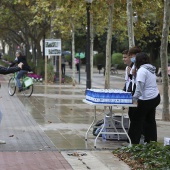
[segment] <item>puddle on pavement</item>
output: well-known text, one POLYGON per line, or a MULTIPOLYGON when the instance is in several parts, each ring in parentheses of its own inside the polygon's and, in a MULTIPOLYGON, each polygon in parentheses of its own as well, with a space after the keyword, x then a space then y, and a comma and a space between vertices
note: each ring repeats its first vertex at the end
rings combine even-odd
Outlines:
POLYGON ((77 90, 75 87, 71 86, 67 87, 68 86, 64 87, 66 86, 60 87, 62 86, 58 87, 49 87, 45 88, 45 86, 37 86, 36 89, 35 88, 37 94, 43 94, 45 92, 47 94, 61 94, 65 95, 63 94, 68 95, 84 95, 85 93, 85 89, 81 89, 77 88, 77 90))
MULTIPOLYGON (((26 98, 22 96, 18 96, 20 100, 23 104, 28 112, 31 114, 35 121, 39 124, 41 128, 51 140, 57 148, 62 150, 71 149, 93 149, 94 141, 95 137, 92 135, 92 131, 88 133, 91 134, 91 138, 87 141, 85 141, 85 134, 88 128, 93 120, 94 112, 94 108, 82 102, 84 95, 84 89, 73 89, 68 87, 64 88, 47 87, 45 91, 44 87, 41 88, 37 86, 34 90, 34 95, 29 98, 26 98), (39 96, 35 94, 42 94, 45 96, 39 96), (73 96, 80 97, 77 99, 73 98, 73 96), (55 98, 60 94, 61 97, 55 98), (63 98, 64 95, 67 98, 63 98), (60 93, 59 92, 60 88, 60 93)), ((97 109, 97 115, 99 115, 98 119, 103 119, 103 108, 101 109, 97 109)), ((106 142, 99 141, 99 143, 104 144, 100 147, 106 146, 106 142)), ((110 146, 109 142, 107 142, 108 147, 110 146)))

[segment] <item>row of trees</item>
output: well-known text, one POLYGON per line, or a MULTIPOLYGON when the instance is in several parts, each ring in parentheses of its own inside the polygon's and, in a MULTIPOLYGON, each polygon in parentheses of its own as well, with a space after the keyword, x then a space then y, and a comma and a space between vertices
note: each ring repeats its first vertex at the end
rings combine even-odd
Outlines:
MULTIPOLYGON (((169 110, 168 86, 167 71, 165 66, 167 63, 167 48, 162 48, 167 46, 167 40, 164 32, 162 32, 163 22, 164 24, 164 30, 168 28, 169 20, 168 16, 169 0, 162 1, 158 0, 147 1, 149 0, 139 0, 135 1, 129 0, 93 0, 90 11, 91 17, 91 63, 92 61, 92 53, 96 46, 94 41, 97 36, 99 40, 104 34, 107 34, 106 42, 103 44, 107 44, 103 48, 106 54, 106 68, 107 68, 105 76, 105 88, 110 88, 110 74, 109 70, 110 66, 112 44, 113 36, 118 38, 121 43, 129 38, 129 47, 136 45, 140 46, 144 50, 151 54, 152 61, 153 60, 160 55, 160 42, 166 39, 166 43, 161 46, 161 65, 163 69, 162 73, 164 77, 163 82, 164 89, 168 90, 164 94, 163 118, 167 120, 169 119, 169 110), (138 21, 134 23, 133 16, 135 11, 138 17, 138 21), (164 15, 164 21, 162 20, 164 15), (165 26, 165 20, 167 24, 165 26)), ((0 5, 0 39, 5 41, 9 46, 10 51, 15 51, 17 45, 21 45, 22 42, 26 47, 26 53, 29 58, 30 56, 29 49, 32 49, 32 61, 35 68, 38 68, 40 62, 43 58, 42 50, 39 42, 46 37, 49 38, 53 38, 55 33, 55 38, 61 38, 62 42, 69 39, 72 43, 72 61, 74 57, 76 49, 75 46, 75 35, 86 36, 86 10, 87 4, 85 0, 39 0, 1 0, 0 5)), ((73 71, 73 81, 75 76, 75 71, 73 71)), ((167 36, 168 31, 165 31, 167 36)), ((73 66, 73 70, 75 70, 74 65, 73 66)), ((83 39, 83 44, 85 44, 83 39)))
MULTIPOLYGON (((27 53, 29 53, 29 49, 33 49, 33 60, 39 60, 42 55, 39 41, 45 37, 52 38, 54 34, 63 40, 68 40, 72 39, 71 33, 77 35, 82 36, 86 34, 86 4, 85 0, 74 1, 74 0, 11 0, 2 0, 0 3, 0 12, 1 16, 0 21, 0 28, 1 32, 0 35, 1 39, 10 44, 10 48, 14 49, 11 47, 14 43, 19 45, 22 43, 26 44, 27 48, 27 53)), ((159 48, 155 49, 157 46, 157 42, 160 46, 162 20, 163 16, 163 1, 155 0, 151 2, 140 0, 133 2, 133 12, 137 12, 138 18, 138 22, 135 23, 134 31, 137 44, 150 53, 154 60, 159 54, 159 48)), ((94 49, 100 50, 105 49, 105 43, 100 42, 100 49, 98 41, 99 42, 104 34, 108 31, 108 11, 111 0, 107 0, 103 1, 99 0, 93 0, 91 7, 91 15, 93 19, 93 33, 95 42, 94 49)), ((127 4, 126 0, 119 0, 114 2, 114 8, 112 16, 113 18, 112 35, 117 38, 121 42, 127 41, 127 16, 126 11, 127 4)), ((79 48, 83 48, 85 47, 85 42, 77 44, 77 38, 75 44, 79 48), (79 44, 84 44, 82 47, 79 44)), ((104 38, 102 41, 106 41, 104 38)))

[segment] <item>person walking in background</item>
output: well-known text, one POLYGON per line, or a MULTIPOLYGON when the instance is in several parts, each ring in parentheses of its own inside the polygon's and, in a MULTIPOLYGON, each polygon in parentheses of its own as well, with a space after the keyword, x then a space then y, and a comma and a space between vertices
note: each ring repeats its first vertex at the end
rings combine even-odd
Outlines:
POLYGON ((78 73, 80 68, 79 67, 79 61, 80 63, 79 58, 76 58, 75 61, 77 72, 78 73))
POLYGON ((19 91, 20 93, 23 89, 22 88, 22 86, 20 82, 20 78, 24 77, 22 76, 26 74, 27 74, 28 71, 31 71, 31 69, 27 62, 26 57, 27 56, 23 56, 21 52, 22 51, 16 51, 16 57, 14 61, 10 64, 10 67, 14 66, 15 64, 19 64, 21 62, 23 63, 23 67, 22 68, 18 73, 16 79, 19 91))
POLYGON ((65 61, 65 56, 63 54, 61 58, 61 63, 62 75, 65 76, 65 64, 66 66, 65 61))
MULTIPOLYGON (((8 68, 0 66, 0 74, 5 74, 3 75, 13 73, 21 70, 23 65, 23 63, 19 63, 17 67, 14 67, 8 68)), ((0 144, 5 144, 6 142, 4 140, 0 140, 0 144)), ((2 113, 0 110, 0 122, 1 124, 2 117, 2 113)))
POLYGON ((157 141, 157 130, 155 117, 156 111, 156 107, 159 105, 160 101, 160 96, 156 81, 156 73, 155 75, 156 68, 150 64, 149 58, 147 54, 143 52, 136 54, 136 60, 135 64, 137 71, 136 84, 136 88, 135 92, 133 96, 133 102, 137 102, 137 106, 135 114, 133 116, 133 120, 131 123, 131 127, 129 130, 129 136, 132 142, 132 144, 139 144, 141 136, 141 135, 144 131, 145 138, 145 142, 149 143, 151 141, 157 141))

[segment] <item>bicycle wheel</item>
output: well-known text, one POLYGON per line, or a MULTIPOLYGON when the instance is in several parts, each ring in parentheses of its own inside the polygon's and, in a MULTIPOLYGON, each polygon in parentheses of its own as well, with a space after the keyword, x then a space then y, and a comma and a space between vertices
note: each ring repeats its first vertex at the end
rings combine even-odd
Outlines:
POLYGON ((24 87, 22 93, 23 91, 24 96, 26 97, 30 97, 32 95, 33 91, 33 84, 28 87, 24 87))
POLYGON ((11 78, 10 79, 8 83, 8 92, 10 96, 13 96, 15 94, 16 90, 16 81, 13 77, 11 78))

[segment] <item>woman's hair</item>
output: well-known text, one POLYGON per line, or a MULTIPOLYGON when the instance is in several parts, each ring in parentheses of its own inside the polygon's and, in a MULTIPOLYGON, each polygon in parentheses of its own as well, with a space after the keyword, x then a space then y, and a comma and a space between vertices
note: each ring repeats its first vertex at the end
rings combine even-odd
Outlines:
POLYGON ((128 54, 129 55, 137 54, 137 53, 141 52, 141 49, 139 47, 135 46, 131 48, 130 47, 128 54))
POLYGON ((136 60, 135 65, 137 69, 139 69, 141 65, 146 64, 150 64, 150 60, 149 56, 145 53, 143 52, 139 52, 141 53, 137 53, 136 56, 136 60))
POLYGON ((21 57, 22 53, 20 50, 19 50, 17 50, 16 53, 18 53, 21 57))

